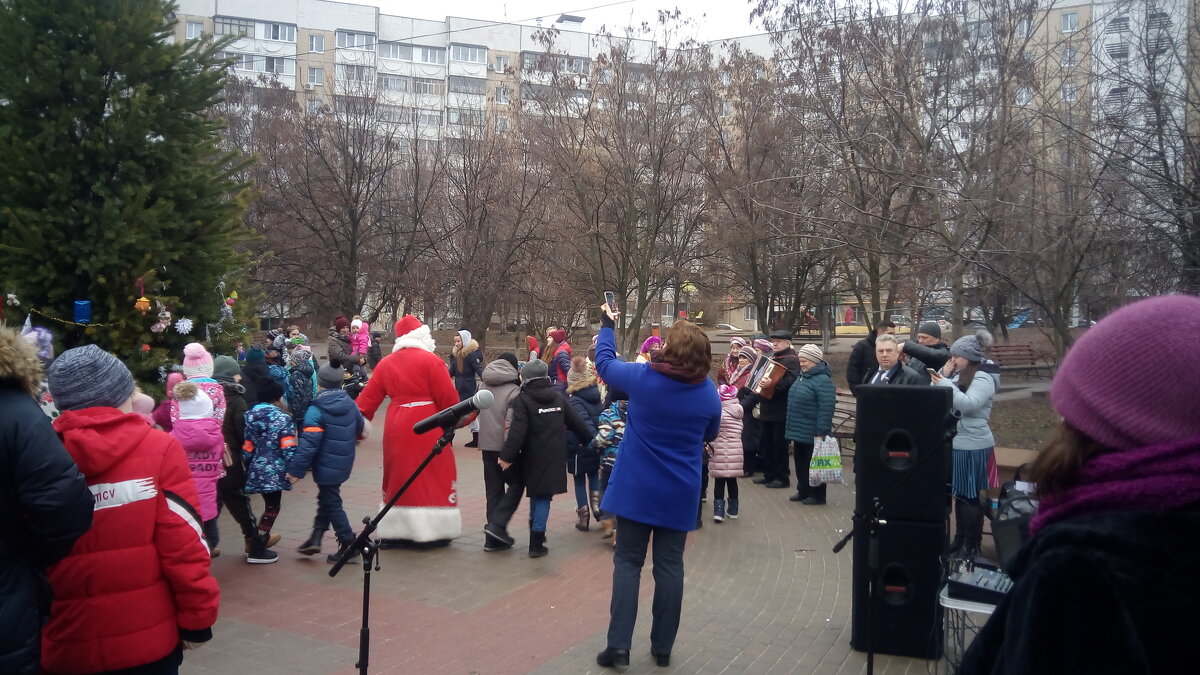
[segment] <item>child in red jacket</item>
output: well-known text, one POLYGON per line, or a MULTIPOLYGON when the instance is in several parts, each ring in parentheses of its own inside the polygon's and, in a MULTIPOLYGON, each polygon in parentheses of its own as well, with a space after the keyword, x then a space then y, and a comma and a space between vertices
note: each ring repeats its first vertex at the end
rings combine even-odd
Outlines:
POLYGON ((168 434, 152 428, 131 412, 134 381, 124 363, 94 345, 67 350, 50 367, 48 385, 62 413, 53 425, 84 476, 94 499, 93 527, 76 542, 68 556, 47 570, 53 593, 50 619, 42 632, 42 668, 49 673, 93 673, 138 667, 140 672, 174 672, 182 661, 183 648, 211 639, 219 602, 218 582, 209 574, 209 551, 201 532, 197 494, 182 446, 168 434))

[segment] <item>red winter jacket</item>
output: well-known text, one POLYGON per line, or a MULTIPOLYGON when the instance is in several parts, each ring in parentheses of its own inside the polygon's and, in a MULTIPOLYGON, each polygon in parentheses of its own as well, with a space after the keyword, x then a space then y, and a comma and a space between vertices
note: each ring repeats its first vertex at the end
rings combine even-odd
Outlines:
POLYGON ((68 556, 47 570, 54 594, 50 620, 42 634, 42 666, 51 673, 87 673, 127 668, 158 661, 176 649, 183 631, 207 633, 216 620, 219 597, 217 581, 209 574, 209 549, 202 538, 197 495, 182 446, 167 433, 148 427, 141 418, 107 406, 62 412, 53 425, 84 476, 94 499, 93 527, 77 541, 68 556))

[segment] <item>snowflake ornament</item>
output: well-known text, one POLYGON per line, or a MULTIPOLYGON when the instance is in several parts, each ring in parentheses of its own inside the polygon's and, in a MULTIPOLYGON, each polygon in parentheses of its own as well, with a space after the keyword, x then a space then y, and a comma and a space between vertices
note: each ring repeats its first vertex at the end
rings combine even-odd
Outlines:
POLYGON ((175 323, 175 328, 176 332, 182 335, 190 334, 194 325, 192 320, 187 318, 180 318, 175 323))

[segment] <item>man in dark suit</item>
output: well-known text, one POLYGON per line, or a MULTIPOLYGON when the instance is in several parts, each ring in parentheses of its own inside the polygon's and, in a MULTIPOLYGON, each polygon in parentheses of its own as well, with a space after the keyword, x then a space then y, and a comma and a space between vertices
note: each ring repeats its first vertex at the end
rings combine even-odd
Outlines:
POLYGON ((860 341, 853 346, 847 367, 847 382, 853 394, 868 374, 873 375, 879 366, 876 357, 876 343, 879 336, 895 334, 896 325, 889 321, 878 324, 874 332, 868 337, 860 341))
POLYGON ((900 362, 900 348, 894 335, 888 334, 879 335, 876 341, 875 355, 878 365, 876 369, 864 376, 860 384, 891 384, 914 385, 927 385, 926 381, 912 369, 900 362))

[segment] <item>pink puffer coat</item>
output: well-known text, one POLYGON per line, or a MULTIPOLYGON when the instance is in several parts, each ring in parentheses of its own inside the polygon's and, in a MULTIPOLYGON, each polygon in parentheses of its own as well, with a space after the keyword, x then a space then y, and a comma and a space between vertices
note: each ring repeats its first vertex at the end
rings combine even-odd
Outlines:
POLYGON ((744 411, 738 399, 722 400, 722 414, 717 438, 712 442, 713 454, 709 461, 709 475, 714 478, 729 477, 739 477, 743 475, 742 419, 744 411))

